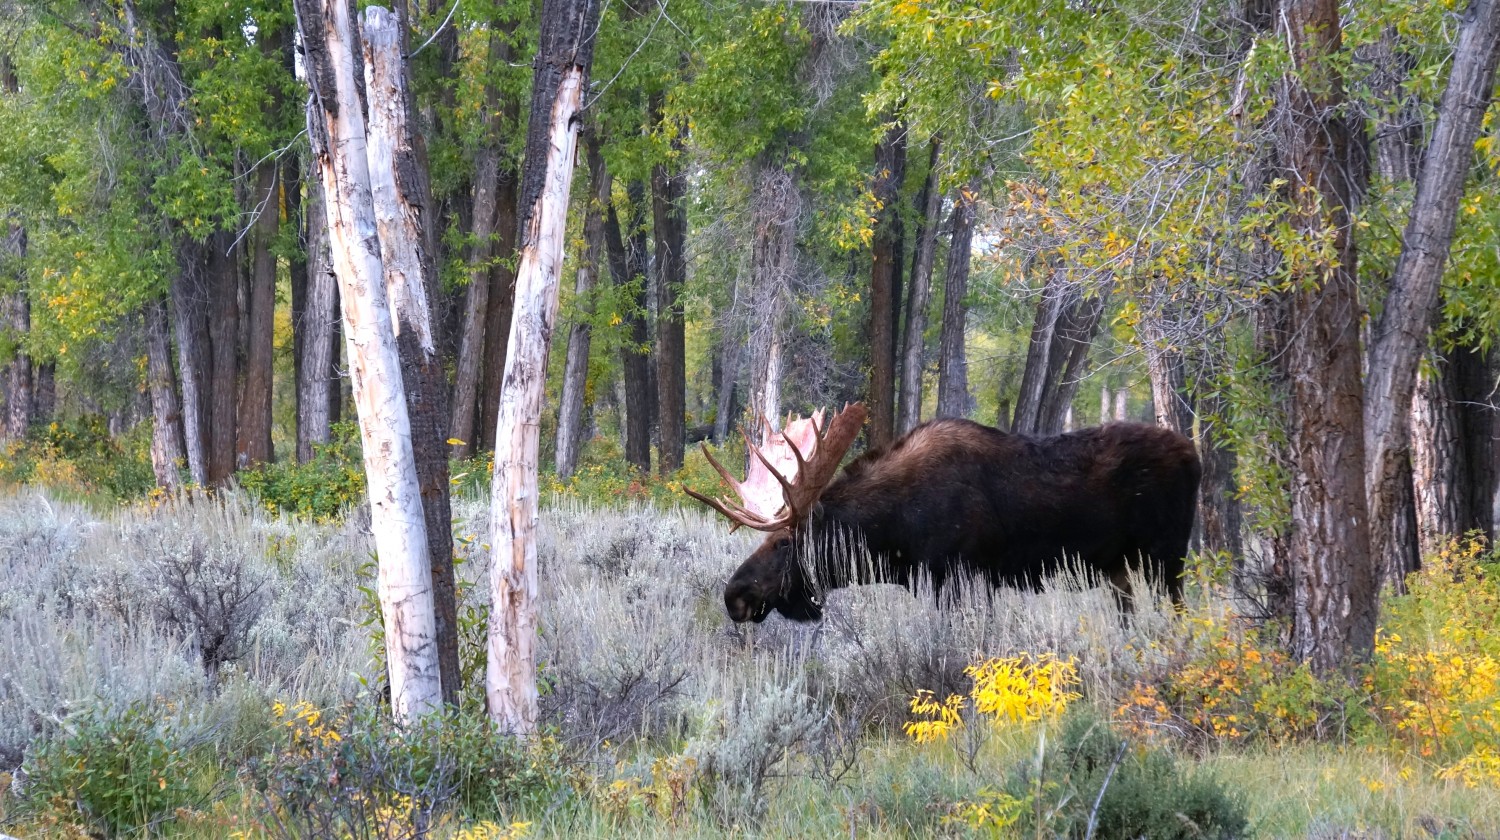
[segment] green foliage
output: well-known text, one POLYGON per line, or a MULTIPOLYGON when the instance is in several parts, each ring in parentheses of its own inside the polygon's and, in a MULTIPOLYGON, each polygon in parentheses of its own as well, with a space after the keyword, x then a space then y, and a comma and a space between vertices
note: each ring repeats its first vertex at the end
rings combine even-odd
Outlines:
POLYGON ((277 704, 274 711, 289 734, 287 742, 249 767, 254 790, 264 805, 260 825, 273 837, 327 837, 342 836, 417 837, 440 815, 455 809, 469 818, 503 816, 540 808, 567 789, 568 767, 551 739, 539 738, 527 743, 496 733, 483 712, 442 710, 405 727, 397 727, 381 707, 367 704, 326 713, 307 703, 277 704))
POLYGON ((111 501, 128 501, 142 498, 155 487, 155 478, 149 455, 149 426, 142 426, 121 439, 110 436, 106 419, 98 415, 87 415, 52 422, 46 426, 34 429, 27 439, 10 443, 0 455, 0 483, 20 485, 42 485, 54 490, 87 498, 102 498, 111 501))
POLYGON ((237 477, 239 484, 270 511, 300 515, 319 521, 335 520, 365 499, 365 477, 358 430, 353 422, 334 424, 330 443, 314 447, 314 458, 303 464, 288 460, 264 465, 253 470, 241 471, 237 477))
POLYGON ((1198 837, 1224 840, 1248 836, 1249 825, 1242 798, 1231 794, 1209 776, 1184 773, 1173 758, 1165 752, 1129 744, 1112 731, 1108 724, 1087 714, 1075 714, 1065 718, 1057 747, 1041 752, 1036 763, 1025 764, 1010 780, 1010 793, 1018 799, 1042 805, 1020 811, 1021 837, 1035 832, 1070 838, 1094 837, 1103 840, 1130 840, 1145 836, 1157 840, 1191 840, 1198 837))
POLYGON ((168 722, 156 716, 155 707, 137 702, 118 714, 92 708, 66 722, 62 735, 41 743, 26 762, 26 796, 30 808, 53 811, 69 822, 75 818, 103 836, 118 836, 138 827, 157 823, 197 797, 191 779, 192 765, 168 722))

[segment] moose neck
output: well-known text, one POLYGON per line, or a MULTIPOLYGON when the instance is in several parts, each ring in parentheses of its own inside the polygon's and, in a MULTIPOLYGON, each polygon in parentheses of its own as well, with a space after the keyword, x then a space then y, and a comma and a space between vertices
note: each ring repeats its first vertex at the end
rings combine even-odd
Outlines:
POLYGON ((885 546, 869 545, 869 530, 856 507, 841 505, 824 505, 810 520, 804 532, 804 569, 813 576, 818 587, 824 591, 853 585, 895 581, 885 546))

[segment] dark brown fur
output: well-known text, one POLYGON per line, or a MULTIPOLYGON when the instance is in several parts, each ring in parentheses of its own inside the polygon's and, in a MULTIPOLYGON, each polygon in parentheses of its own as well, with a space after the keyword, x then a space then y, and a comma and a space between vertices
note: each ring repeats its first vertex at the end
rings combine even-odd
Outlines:
POLYGON ((761 620, 773 608, 798 621, 820 618, 822 592, 854 583, 885 581, 911 585, 924 574, 938 590, 953 575, 980 575, 993 586, 1034 586, 1061 567, 1064 557, 1113 582, 1128 600, 1127 569, 1144 565, 1149 577, 1163 580, 1174 601, 1181 602, 1181 576, 1194 515, 1201 468, 1193 443, 1179 434, 1154 426, 1120 423, 1049 437, 1014 435, 964 420, 937 420, 918 427, 887 449, 870 451, 851 462, 824 491, 807 522, 771 534, 734 574, 725 590, 726 608, 734 621, 761 620), (870 563, 859 563, 850 545, 860 541, 869 550, 870 563))

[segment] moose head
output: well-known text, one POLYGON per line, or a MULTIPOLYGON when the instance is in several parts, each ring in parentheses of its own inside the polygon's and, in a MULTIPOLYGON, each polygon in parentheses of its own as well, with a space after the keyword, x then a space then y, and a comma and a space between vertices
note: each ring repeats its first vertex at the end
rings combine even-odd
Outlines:
POLYGON ((867 417, 863 404, 854 403, 824 422, 824 410, 788 423, 782 432, 768 434, 763 447, 756 446, 742 430, 751 457, 745 480, 738 480, 703 446, 705 456, 739 497, 738 502, 727 497, 712 498, 686 488, 688 494, 731 520, 731 530, 744 526, 767 533, 766 539, 735 572, 725 588, 724 599, 728 615, 734 622, 762 621, 773 608, 794 621, 819 620, 823 610, 802 555, 806 541, 804 532, 817 517, 819 497, 834 477, 843 458, 867 417))

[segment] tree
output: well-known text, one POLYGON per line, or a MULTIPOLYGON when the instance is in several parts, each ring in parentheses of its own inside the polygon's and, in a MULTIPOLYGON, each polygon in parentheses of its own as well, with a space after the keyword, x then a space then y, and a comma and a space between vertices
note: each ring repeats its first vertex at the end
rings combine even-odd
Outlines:
POLYGON ((977 184, 971 182, 955 196, 951 225, 952 231, 944 290, 944 302, 940 348, 937 417, 964 417, 968 414, 970 398, 968 391, 965 345, 966 336, 967 286, 971 260, 972 238, 976 214, 977 184))
POLYGON ((431 313, 437 285, 426 227, 432 224, 426 179, 426 166, 413 135, 406 64, 401 55, 402 31, 399 22, 378 6, 365 10, 361 26, 369 120, 369 153, 372 196, 386 287, 393 309, 413 454, 423 510, 436 626, 436 643, 445 703, 457 705, 459 681, 455 572, 453 562, 446 434, 446 378, 437 351, 435 320, 431 313))
POLYGON ((1297 470, 1291 500, 1290 565, 1294 586, 1291 651, 1318 671, 1332 671, 1368 653, 1373 645, 1377 611, 1377 577, 1370 549, 1370 522, 1365 494, 1364 390, 1361 380, 1355 245, 1349 211, 1352 201, 1349 130, 1340 113, 1345 96, 1339 68, 1342 47, 1338 4, 1332 0, 1282 0, 1276 34, 1289 45, 1294 69, 1281 79, 1275 118, 1279 175, 1283 178, 1291 226, 1302 241, 1325 243, 1309 253, 1283 253, 1291 288, 1287 304, 1287 327, 1277 351, 1284 355, 1290 390, 1290 451, 1297 470))
POLYGON ((361 435, 379 569, 379 594, 384 622, 392 707, 398 720, 407 721, 437 708, 442 700, 426 528, 412 445, 393 316, 389 305, 371 189, 365 123, 360 104, 355 32, 348 3, 297 0, 296 9, 312 95, 308 107, 308 126, 324 194, 332 263, 342 291, 345 337, 361 435))
POLYGON ((666 476, 682 467, 685 433, 685 392, 686 386, 685 327, 682 297, 687 280, 687 261, 686 174, 681 170, 683 150, 681 130, 670 130, 663 119, 661 97, 655 96, 651 103, 658 131, 669 130, 671 157, 654 165, 652 169, 652 208, 657 272, 656 285, 656 360, 658 448, 658 472, 666 476))
POLYGON ((1454 50, 1451 71, 1417 178, 1417 193, 1402 240, 1402 247, 1378 321, 1372 331, 1364 422, 1365 452, 1372 548, 1383 569, 1404 570, 1413 565, 1402 557, 1416 546, 1402 544, 1393 528, 1403 511, 1397 501, 1405 498, 1402 483, 1408 475, 1410 410, 1420 362, 1437 311, 1440 283, 1453 239, 1459 205, 1479 131, 1492 94, 1500 51, 1500 5, 1492 0, 1473 0, 1465 11, 1454 50))
POLYGON ((903 435, 920 423, 923 392, 923 375, 925 368, 925 334, 942 196, 936 179, 941 147, 940 137, 934 135, 929 142, 929 164, 918 201, 920 211, 902 339, 902 358, 896 434, 903 435))
POLYGON ((543 0, 521 195, 520 255, 516 293, 517 317, 512 319, 497 430, 491 516, 491 608, 486 684, 489 715, 505 731, 524 736, 534 734, 537 725, 536 646, 537 551, 535 542, 539 432, 550 338, 556 319, 569 197, 579 131, 578 113, 582 107, 591 62, 598 7, 594 0, 543 0))
POLYGON ((872 192, 877 209, 872 250, 870 320, 868 334, 870 338, 870 373, 868 406, 870 410, 869 445, 882 448, 893 441, 896 425, 895 365, 897 356, 896 341, 903 256, 904 230, 900 202, 902 185, 905 179, 906 127, 896 121, 886 131, 875 150, 875 169, 872 192))
POLYGON ((604 238, 604 209, 609 202, 612 182, 596 140, 591 136, 586 144, 591 187, 585 210, 583 251, 578 261, 574 294, 581 310, 570 329, 560 403, 555 453, 555 469, 559 479, 573 475, 582 441, 583 419, 592 330, 590 319, 593 313, 590 301, 599 274, 604 238))

